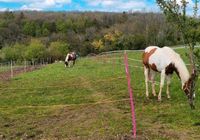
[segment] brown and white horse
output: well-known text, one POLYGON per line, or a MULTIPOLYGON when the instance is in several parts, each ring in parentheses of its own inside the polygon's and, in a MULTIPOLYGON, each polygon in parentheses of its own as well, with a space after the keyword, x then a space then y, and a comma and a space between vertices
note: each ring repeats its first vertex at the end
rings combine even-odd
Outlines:
POLYGON ((167 97, 170 98, 169 86, 170 84, 171 77, 174 71, 175 71, 181 81, 183 91, 184 91, 188 98, 190 104, 192 108, 194 107, 194 103, 193 102, 195 97, 195 93, 191 93, 190 86, 191 88, 191 77, 185 64, 179 54, 178 54, 172 49, 168 47, 158 48, 160 47, 154 46, 150 46, 145 49, 145 50, 143 54, 143 60, 144 70, 146 89, 146 94, 147 98, 149 96, 148 85, 148 81, 151 80, 152 82, 152 93, 155 97, 156 96, 155 85, 154 77, 156 72, 161 72, 160 89, 158 96, 158 100, 161 101, 161 94, 164 83, 165 77, 167 81, 167 89, 166 94, 167 92, 167 97))
POLYGON ((69 53, 68 53, 65 59, 65 67, 68 67, 66 66, 70 67, 70 62, 73 62, 73 66, 74 65, 77 57, 75 52, 71 52, 69 53))

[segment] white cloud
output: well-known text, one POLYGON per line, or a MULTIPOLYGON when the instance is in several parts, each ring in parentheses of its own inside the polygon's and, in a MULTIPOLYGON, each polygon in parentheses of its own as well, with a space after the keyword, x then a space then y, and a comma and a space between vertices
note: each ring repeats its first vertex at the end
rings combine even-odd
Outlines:
POLYGON ((8 9, 6 8, 0 8, 0 12, 5 11, 8 9))
POLYGON ((87 3, 92 6, 97 6, 102 5, 107 6, 116 4, 118 2, 115 0, 86 0, 87 3))
MULTIPOLYGON (((135 11, 141 11, 145 10, 148 11, 152 11, 156 12, 160 11, 159 8, 156 3, 156 0, 149 2, 151 1, 145 0, 85 0, 86 3, 93 9, 103 11, 126 11, 130 10, 135 11)), ((187 7, 187 11, 190 16, 193 11, 194 4, 194 0, 186 0, 187 3, 188 1, 187 7)), ((177 0, 177 2, 180 6, 182 0, 177 0)), ((200 5, 199 8, 200 9, 200 5)), ((198 11, 200 12, 200 10, 198 11)))
POLYGON ((35 0, 35 1, 29 4, 26 4, 21 7, 21 10, 42 10, 50 8, 61 7, 64 5, 71 3, 71 0, 35 0))
POLYGON ((42 9, 28 6, 26 5, 22 5, 24 6, 20 7, 20 10, 24 10, 33 11, 42 11, 42 9))
POLYGON ((15 2, 18 3, 16 2, 22 3, 20 2, 26 3, 31 2, 38 1, 40 0, 0 0, 0 2, 7 2, 7 3, 11 2, 15 2))
POLYGON ((108 11, 119 11, 126 10, 124 11, 131 10, 141 10, 147 7, 147 1, 145 0, 85 0, 89 6, 92 6, 98 8, 102 10, 104 9, 108 11), (100 7, 102 8, 99 8, 100 7))
MULTIPOLYGON (((22 6, 19 8, 15 8, 14 10, 18 9, 19 10, 38 10, 38 11, 51 9, 52 8, 60 8, 64 6, 65 5, 70 4, 71 7, 70 8, 75 10, 90 11, 88 10, 97 11, 111 11, 115 12, 124 11, 140 11, 144 10, 149 11, 155 11, 155 12, 159 11, 159 8, 156 3, 156 0, 151 1, 151 2, 147 0, 81 0, 83 2, 75 1, 76 0, 0 0, 0 2, 2 2, 13 3, 11 2, 20 3, 22 6), (82 3, 85 2, 86 7, 82 5, 82 3)), ((188 2, 188 6, 187 10, 190 11, 187 13, 192 13, 193 5, 194 7, 194 0, 185 0, 188 2)), ((177 2, 180 6, 181 4, 181 0, 177 0, 177 2)), ((6 10, 5 8, 1 8, 0 11, 6 10)))
POLYGON ((0 0, 0 2, 16 2, 25 4, 19 9, 22 10, 44 10, 49 8, 60 7, 61 7, 67 4, 71 3, 71 0, 0 0))
MULTIPOLYGON (((187 2, 189 6, 191 6, 195 3, 191 0, 186 0, 186 2, 187 2)), ((183 0, 177 0, 177 4, 182 5, 181 1, 183 0)))
POLYGON ((135 2, 137 1, 129 1, 126 3, 118 3, 122 6, 119 7, 122 9, 130 9, 139 8, 137 9, 143 8, 147 6, 145 3, 146 2, 140 1, 135 2))
POLYGON ((109 6, 114 4, 116 3, 112 0, 107 0, 103 2, 102 5, 105 6, 109 6))
POLYGON ((41 2, 47 1, 52 2, 52 1, 56 3, 69 3, 72 1, 70 0, 0 0, 0 2, 19 2, 22 3, 20 2, 26 3, 30 3, 39 2, 43 3, 41 2))

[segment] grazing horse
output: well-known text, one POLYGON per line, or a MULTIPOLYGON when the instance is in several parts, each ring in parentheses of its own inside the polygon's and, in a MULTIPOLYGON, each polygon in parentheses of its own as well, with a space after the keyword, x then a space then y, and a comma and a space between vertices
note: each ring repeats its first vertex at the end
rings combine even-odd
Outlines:
POLYGON ((181 81, 182 86, 182 90, 184 91, 188 98, 190 105, 193 109, 194 105, 193 101, 195 97, 195 94, 191 92, 192 77, 193 75, 192 73, 191 77, 186 66, 179 54, 178 54, 172 49, 168 47, 158 48, 160 47, 154 46, 150 46, 145 49, 145 50, 143 54, 143 60, 144 70, 146 89, 146 93, 147 99, 149 95, 148 86, 149 79, 152 83, 152 93, 155 97, 156 96, 155 85, 154 77, 156 72, 161 72, 160 89, 158 96, 158 100, 161 101, 161 94, 164 83, 165 77, 167 81, 167 89, 166 94, 167 92, 167 97, 170 98, 169 89, 170 82, 173 72, 177 74, 181 81))
POLYGON ((69 53, 68 53, 65 59, 65 67, 68 67, 66 66, 70 67, 70 62, 72 61, 74 66, 75 62, 75 61, 77 57, 75 52, 71 52, 69 53))

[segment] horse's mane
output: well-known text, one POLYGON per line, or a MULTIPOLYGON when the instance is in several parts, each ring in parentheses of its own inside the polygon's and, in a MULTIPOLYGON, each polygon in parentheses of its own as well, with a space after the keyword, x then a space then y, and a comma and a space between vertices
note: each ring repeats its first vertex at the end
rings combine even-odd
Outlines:
POLYGON ((162 50, 163 48, 165 53, 169 53, 169 58, 170 56, 171 60, 174 64, 179 73, 180 79, 181 77, 182 82, 186 82, 189 78, 190 77, 189 74, 188 70, 183 60, 178 53, 177 53, 172 49, 168 47, 163 47, 162 50))

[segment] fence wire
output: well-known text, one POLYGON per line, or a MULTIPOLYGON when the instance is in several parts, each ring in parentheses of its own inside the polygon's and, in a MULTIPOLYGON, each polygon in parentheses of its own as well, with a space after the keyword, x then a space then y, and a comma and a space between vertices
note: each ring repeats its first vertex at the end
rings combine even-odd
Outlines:
MULTIPOLYGON (((124 72, 123 53, 119 55, 106 53, 107 54, 103 54, 93 57, 88 57, 85 59, 89 59, 94 61, 98 63, 99 64, 103 65, 107 64, 108 65, 112 65, 114 74, 115 68, 122 68, 124 76, 116 77, 110 78, 112 79, 98 80, 92 81, 92 83, 97 83, 101 82, 102 83, 106 81, 114 81, 119 79, 123 79, 126 80, 126 77, 124 72)), ((12 92, 16 91, 17 92, 24 90, 26 93, 27 94, 36 93, 40 91, 40 90, 44 90, 48 89, 52 90, 65 89, 72 87, 76 87, 80 86, 80 84, 72 84, 69 86, 51 86, 51 85, 43 87, 37 87, 25 88, 19 87, 14 88, 4 87, 0 87, 0 90, 5 93, 12 92)), ((26 72, 25 68, 29 67, 30 66, 39 66, 48 64, 44 62, 36 64, 35 62, 33 65, 32 61, 25 61, 20 64, 14 61, 10 62, 0 63, 1 67, 0 68, 7 66, 7 70, 9 70, 11 75, 12 73, 11 71, 17 69, 18 68, 24 69, 24 72, 26 72)), ((83 105, 90 105, 101 104, 124 101, 129 100, 129 98, 118 100, 113 100, 112 96, 111 98, 110 96, 109 98, 102 101, 98 101, 94 103, 88 103, 90 104, 84 103, 84 104, 60 105, 63 106, 73 106, 78 105, 76 106, 83 105)), ((140 70, 144 67, 141 66, 139 65, 131 65, 130 63, 129 67, 132 68, 136 68, 140 70)), ((85 82, 81 84, 81 86, 86 86, 87 84, 91 84, 91 81, 85 81, 85 82)), ((132 59, 130 57, 130 60, 138 62, 140 62, 140 60, 132 59)), ((29 106, 32 107, 37 107, 35 106, 29 106)), ((40 107, 42 106, 37 106, 40 107)))

